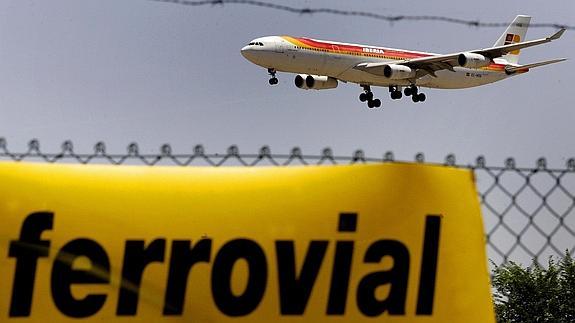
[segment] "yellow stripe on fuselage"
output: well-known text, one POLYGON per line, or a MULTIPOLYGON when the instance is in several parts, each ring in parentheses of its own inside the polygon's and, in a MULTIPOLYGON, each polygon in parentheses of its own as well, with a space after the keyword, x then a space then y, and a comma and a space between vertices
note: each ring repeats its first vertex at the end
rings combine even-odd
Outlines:
MULTIPOLYGON (((408 56, 423 57, 432 55, 427 55, 405 52, 405 56, 396 56, 376 53, 355 51, 343 50, 338 47, 341 46, 349 46, 345 44, 336 44, 326 43, 326 45, 331 45, 333 48, 323 48, 312 46, 304 42, 297 38, 290 36, 281 36, 281 38, 297 47, 320 52, 325 52, 333 54, 367 57, 373 57, 383 59, 399 61, 412 59, 408 56)), ((478 69, 495 72, 505 72, 505 66, 501 64, 492 64, 478 69)), ((384 51, 399 52, 399 50, 386 50, 384 51)), ((370 46, 356 45, 352 45, 359 47, 368 47, 370 46)))

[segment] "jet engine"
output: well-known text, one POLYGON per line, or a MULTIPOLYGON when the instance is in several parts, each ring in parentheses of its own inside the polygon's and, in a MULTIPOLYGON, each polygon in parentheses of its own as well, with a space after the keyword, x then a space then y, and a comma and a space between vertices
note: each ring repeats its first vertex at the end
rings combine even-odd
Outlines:
POLYGON ((295 84, 297 88, 304 89, 313 89, 317 90, 337 88, 338 84, 337 79, 331 77, 314 75, 298 74, 295 78, 295 84))
POLYGON ((416 76, 416 70, 414 70, 407 66, 402 65, 390 64, 384 66, 383 73, 386 78, 394 80, 412 78, 416 76))
POLYGON ((458 64, 463 67, 470 68, 478 68, 485 67, 491 64, 491 59, 488 58, 480 54, 472 53, 461 53, 458 57, 458 64))

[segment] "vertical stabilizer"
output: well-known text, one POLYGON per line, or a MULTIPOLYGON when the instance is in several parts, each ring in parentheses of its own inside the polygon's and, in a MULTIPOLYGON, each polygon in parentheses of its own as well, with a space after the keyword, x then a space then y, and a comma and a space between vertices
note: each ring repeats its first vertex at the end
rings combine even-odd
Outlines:
MULTIPOLYGON (((496 42, 493 46, 500 46, 515 43, 521 42, 525 41, 526 34, 531 18, 530 16, 522 15, 518 15, 496 42)), ((516 50, 500 57, 513 64, 518 64, 519 54, 520 50, 516 50)))

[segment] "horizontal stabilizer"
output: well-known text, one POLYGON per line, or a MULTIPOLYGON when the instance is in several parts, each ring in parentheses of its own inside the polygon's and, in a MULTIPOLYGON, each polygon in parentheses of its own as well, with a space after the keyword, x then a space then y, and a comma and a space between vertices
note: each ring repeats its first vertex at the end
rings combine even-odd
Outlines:
POLYGON ((562 28, 553 35, 549 37, 550 40, 554 40, 558 39, 562 36, 566 29, 564 28, 562 28))
POLYGON ((547 65, 564 61, 567 59, 565 58, 560 58, 562 59, 557 59, 540 62, 526 65, 516 66, 508 65, 505 67, 505 71, 510 74, 519 71, 528 70, 528 69, 547 65))

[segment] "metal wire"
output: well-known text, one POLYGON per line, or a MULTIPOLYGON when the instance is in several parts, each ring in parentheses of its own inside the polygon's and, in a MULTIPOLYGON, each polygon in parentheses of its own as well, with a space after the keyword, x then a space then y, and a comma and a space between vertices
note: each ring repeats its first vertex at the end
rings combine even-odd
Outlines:
MULTIPOLYGON (((198 1, 186 0, 148 0, 150 1, 176 4, 194 7, 203 6, 212 6, 228 4, 244 5, 286 12, 300 15, 327 14, 345 16, 368 18, 386 21, 392 23, 404 21, 434 21, 478 27, 507 27, 510 22, 484 22, 477 20, 471 20, 444 16, 428 15, 385 15, 372 12, 349 10, 344 10, 332 8, 298 8, 285 5, 253 0, 202 0, 198 1)), ((556 29, 565 28, 570 30, 574 30, 575 26, 558 23, 535 23, 528 26, 531 28, 552 28, 556 29)))
MULTIPOLYGON (((563 255, 566 251, 575 256, 575 158, 569 158, 563 168, 551 169, 544 158, 538 159, 534 167, 517 167, 514 158, 508 158, 503 166, 487 166, 485 158, 480 156, 476 159, 475 164, 467 165, 457 164, 455 155, 449 153, 441 165, 448 167, 466 168, 474 171, 485 224, 488 255, 494 264, 500 265, 510 261, 528 261, 532 259, 544 265, 548 257, 554 255, 563 255)), ((125 153, 109 153, 104 142, 95 143, 92 153, 76 153, 72 141, 65 141, 61 146, 61 151, 54 153, 46 153, 42 151, 38 140, 30 140, 26 151, 18 153, 9 150, 5 139, 0 138, 0 160, 25 161, 39 161, 51 163, 68 162, 84 164, 95 163, 107 163, 115 165, 132 164, 218 167, 223 166, 243 166, 247 167, 371 163, 382 163, 396 161, 392 152, 385 152, 382 157, 374 158, 366 157, 362 150, 356 150, 351 156, 336 156, 330 148, 323 149, 320 154, 304 154, 300 148, 294 146, 288 154, 274 154, 268 146, 262 146, 256 154, 243 154, 235 144, 229 147, 224 154, 208 153, 202 145, 196 145, 190 154, 175 154, 169 144, 162 145, 158 153, 142 154, 137 143, 129 144, 125 153)), ((417 153, 414 158, 415 163, 428 163, 422 153, 417 153)))

